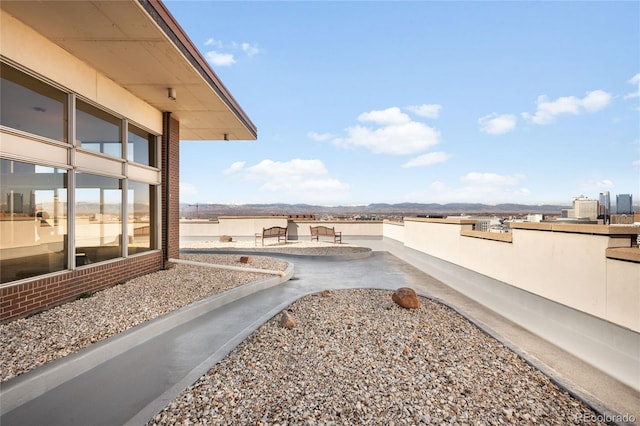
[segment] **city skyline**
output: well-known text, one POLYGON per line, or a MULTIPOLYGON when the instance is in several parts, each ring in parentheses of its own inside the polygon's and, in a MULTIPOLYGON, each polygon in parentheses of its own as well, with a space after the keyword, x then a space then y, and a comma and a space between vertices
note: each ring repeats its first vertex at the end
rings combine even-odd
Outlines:
POLYGON ((580 194, 595 199, 600 192, 627 193, 639 201, 640 149, 640 19, 640 4, 631 2, 253 2, 167 1, 166 5, 199 50, 258 128, 258 141, 181 142, 181 201, 187 203, 305 203, 323 205, 351 205, 377 203, 520 203, 525 204, 568 203, 580 194))

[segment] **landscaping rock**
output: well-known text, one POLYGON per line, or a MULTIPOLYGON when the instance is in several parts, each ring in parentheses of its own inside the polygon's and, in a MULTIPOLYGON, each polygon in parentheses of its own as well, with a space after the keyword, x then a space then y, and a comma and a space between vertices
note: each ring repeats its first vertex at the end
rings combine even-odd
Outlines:
POLYGON ((409 309, 417 309, 419 306, 419 300, 415 291, 410 288, 404 287, 396 290, 392 295, 392 300, 397 304, 402 307, 409 309))
POLYGON ((280 321, 280 325, 285 328, 290 329, 295 328, 296 324, 294 317, 287 311, 283 311, 282 314, 280 321))

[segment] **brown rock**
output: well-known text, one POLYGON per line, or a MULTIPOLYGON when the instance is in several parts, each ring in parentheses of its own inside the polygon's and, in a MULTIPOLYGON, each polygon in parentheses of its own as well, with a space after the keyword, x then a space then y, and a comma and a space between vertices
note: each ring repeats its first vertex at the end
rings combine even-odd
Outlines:
POLYGON ((402 307, 410 309, 417 309, 419 306, 419 300, 415 291, 410 288, 404 287, 396 290, 392 295, 392 300, 397 304, 402 307))
POLYGON ((240 263, 247 264, 251 263, 252 259, 250 256, 241 256, 240 259, 240 263))
POLYGON ((285 328, 290 329, 294 328, 296 324, 295 320, 291 314, 287 311, 283 311, 282 314, 280 321, 280 325, 285 328))
POLYGON ((321 296, 324 297, 330 297, 332 295, 331 291, 327 290, 323 290, 321 293, 321 296))
POLYGON ((221 235, 219 239, 220 242, 232 242, 232 237, 227 235, 221 235))

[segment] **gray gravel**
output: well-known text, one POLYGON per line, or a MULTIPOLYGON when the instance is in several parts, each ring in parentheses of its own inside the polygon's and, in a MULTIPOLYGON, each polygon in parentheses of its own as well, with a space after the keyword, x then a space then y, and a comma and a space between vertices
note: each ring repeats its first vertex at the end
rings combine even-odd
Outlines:
MULTIPOLYGON (((4 381, 56 359, 63 357, 113 335, 204 298, 265 277, 262 273, 241 272, 186 265, 175 265, 173 268, 142 276, 96 293, 90 297, 73 301, 33 316, 0 325, 0 382, 4 381)), ((250 264, 241 264, 239 255, 224 255, 198 254, 181 256, 182 259, 226 265, 285 271, 288 263, 280 260, 254 255, 250 264)))
POLYGON ((306 297, 294 303, 288 310, 297 322, 292 330, 280 326, 280 314, 267 322, 224 359, 153 418, 149 425, 284 425, 288 424, 329 425, 372 424, 397 425, 432 424, 525 424, 539 425, 596 424, 596 416, 589 408, 552 384, 548 378, 450 308, 424 298, 418 310, 408 310, 391 303, 391 292, 378 290, 344 290, 306 297))

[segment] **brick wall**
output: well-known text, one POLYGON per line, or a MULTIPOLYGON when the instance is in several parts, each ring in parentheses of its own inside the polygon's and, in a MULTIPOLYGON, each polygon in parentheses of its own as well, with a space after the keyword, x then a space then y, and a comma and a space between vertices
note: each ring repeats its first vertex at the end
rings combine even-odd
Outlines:
POLYGON ((158 251, 149 253, 125 259, 121 259, 75 270, 7 287, 0 288, 0 322, 5 322, 36 313, 72 300, 84 293, 92 293, 139 276, 156 271, 162 268, 162 253, 158 251))
POLYGON ((165 254, 165 261, 170 258, 179 258, 179 242, 180 238, 179 229, 180 208, 179 189, 179 122, 168 113, 164 113, 164 133, 162 141, 162 248, 165 254))

